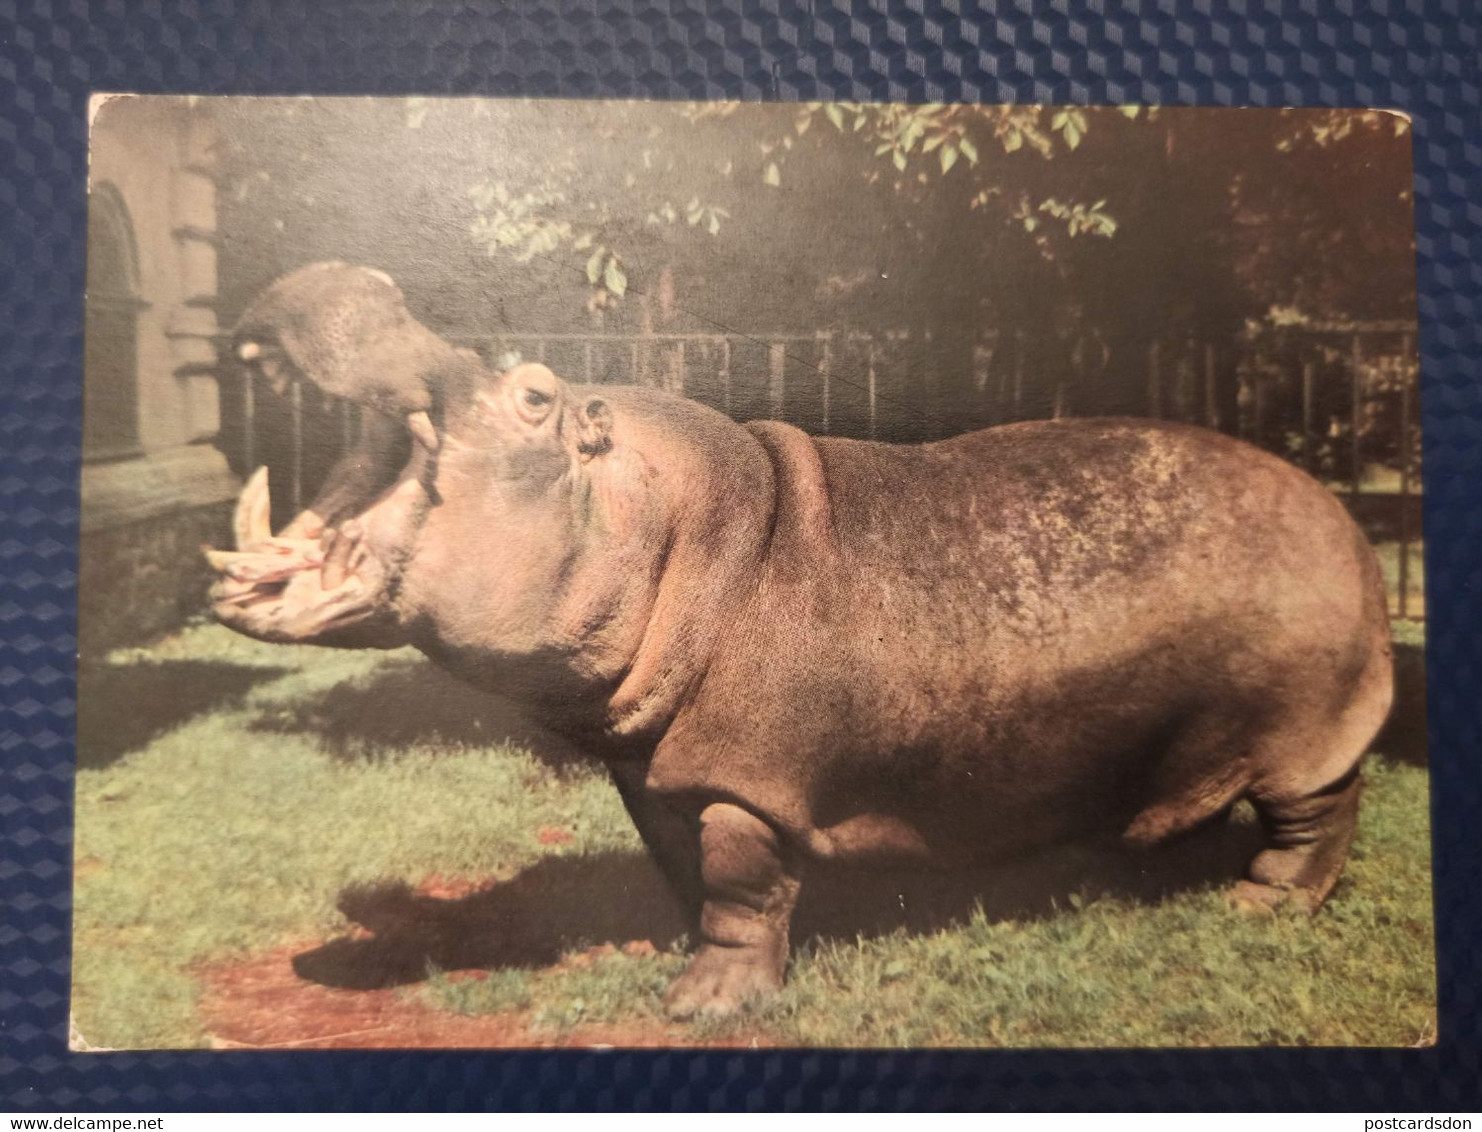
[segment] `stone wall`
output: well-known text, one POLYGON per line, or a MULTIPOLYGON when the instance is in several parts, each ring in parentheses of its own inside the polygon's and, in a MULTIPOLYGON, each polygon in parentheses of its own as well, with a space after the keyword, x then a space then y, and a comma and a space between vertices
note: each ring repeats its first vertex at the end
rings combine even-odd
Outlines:
MULTIPOLYGON (((97 97, 92 108, 89 192, 121 204, 125 216, 112 218, 129 231, 129 282, 135 319, 132 341, 89 342, 88 381, 135 381, 137 419, 123 424, 134 429, 137 442, 126 460, 83 451, 79 639, 88 651, 144 641, 179 624, 184 617, 203 608, 204 576, 199 546, 203 542, 223 543, 228 527, 227 503, 237 488, 223 456, 212 444, 221 424, 217 382, 217 243, 212 121, 187 98, 97 97), (110 350, 132 351, 132 359, 106 355, 107 366, 92 361, 110 350)), ((127 398, 91 399, 106 412, 127 413, 127 398)))
POLYGON ((205 596, 212 577, 200 549, 203 544, 224 545, 230 526, 230 501, 155 515, 148 519, 81 534, 79 588, 79 653, 85 657, 97 656, 117 646, 146 643, 178 628, 205 609, 205 596))

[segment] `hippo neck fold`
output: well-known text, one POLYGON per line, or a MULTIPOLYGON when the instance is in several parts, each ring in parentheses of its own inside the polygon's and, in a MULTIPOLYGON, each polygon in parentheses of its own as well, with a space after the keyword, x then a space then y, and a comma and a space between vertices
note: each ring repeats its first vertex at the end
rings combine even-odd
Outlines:
MULTIPOLYGON (((771 445, 719 413, 651 389, 606 390, 618 415, 619 446, 608 461, 594 460, 592 474, 608 514, 648 507, 656 521, 644 536, 651 540, 646 563, 651 581, 640 613, 633 609, 640 631, 624 665, 610 686, 603 728, 611 740, 640 746, 661 736, 703 680, 716 644, 749 609, 778 526, 780 485, 794 477, 781 476, 771 445)), ((790 429, 803 444, 812 446, 805 434, 790 429)))

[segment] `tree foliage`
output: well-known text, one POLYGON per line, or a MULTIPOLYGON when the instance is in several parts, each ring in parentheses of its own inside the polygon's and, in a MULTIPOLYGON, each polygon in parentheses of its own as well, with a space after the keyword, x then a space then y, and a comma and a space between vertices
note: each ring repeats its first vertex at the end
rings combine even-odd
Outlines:
POLYGON ((1196 327, 1205 335, 1231 334, 1275 308, 1304 318, 1397 317, 1414 312, 1408 134, 1403 118, 1375 112, 1012 107, 821 102, 791 104, 312 99, 207 102, 221 123, 224 236, 235 241, 223 259, 228 301, 309 258, 348 258, 384 266, 459 327, 561 328, 603 310, 615 328, 659 317, 673 304, 756 331, 856 326, 933 328, 943 349, 985 323, 1074 338, 1068 327, 1089 327, 1111 343, 1196 327))
MULTIPOLYGON (((946 188, 958 206, 981 212, 987 223, 1012 224, 1029 236, 1043 257, 1054 258, 1057 240, 1082 235, 1112 236, 1117 226, 1103 199, 1093 203, 1032 198, 1018 186, 1015 165, 1076 151, 1090 128, 1086 110, 1031 107, 810 102, 790 110, 733 102, 617 106, 608 115, 627 125, 629 142, 615 151, 619 160, 605 178, 591 175, 592 136, 583 129, 572 137, 554 129, 544 136, 549 156, 533 183, 512 185, 502 171, 467 190, 478 214, 469 228, 472 238, 490 253, 522 263, 555 254, 582 255, 593 308, 607 307, 627 293, 629 264, 638 248, 659 241, 671 248, 672 258, 705 254, 704 242, 730 227, 738 200, 758 190, 812 189, 823 175, 856 181, 855 191, 886 191, 897 198, 895 207, 904 217, 927 210, 946 188), (984 162, 984 152, 998 154, 998 160, 984 162), (636 232, 638 217, 649 232, 636 232)), ((421 128, 430 111, 425 99, 407 102, 408 128, 421 128)), ((466 108, 450 103, 437 112, 460 113, 466 108)))

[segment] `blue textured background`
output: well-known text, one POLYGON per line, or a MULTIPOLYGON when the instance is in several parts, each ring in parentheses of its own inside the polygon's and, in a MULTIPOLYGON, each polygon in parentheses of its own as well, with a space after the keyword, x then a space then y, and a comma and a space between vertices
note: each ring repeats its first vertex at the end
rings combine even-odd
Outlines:
POLYGON ((0 1111, 349 1108, 916 1108, 920 1107, 1474 1109, 1482 1103, 1478 941, 1482 939, 1482 742, 1482 369, 1482 37, 1474 1, 1287 3, 1235 0, 1128 4, 1007 2, 986 10, 918 0, 902 5, 734 0, 717 3, 479 3, 184 0, 0 0, 0 631, 0 1111), (66 1050, 73 687, 87 96, 92 89, 211 93, 515 93, 551 95, 1386 106, 1414 115, 1420 265, 1441 1016, 1441 1044, 1431 1050, 925 1054, 805 1053, 371 1053, 70 1055, 66 1050))

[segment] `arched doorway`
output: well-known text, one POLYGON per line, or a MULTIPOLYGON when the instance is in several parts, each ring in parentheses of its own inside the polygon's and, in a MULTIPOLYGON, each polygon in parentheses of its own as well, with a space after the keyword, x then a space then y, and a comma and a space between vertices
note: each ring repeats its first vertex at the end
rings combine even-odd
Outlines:
POLYGON ((87 239, 83 456, 86 461, 114 460, 139 454, 137 322, 139 311, 147 305, 139 296, 138 261, 133 226, 122 197, 111 184, 94 185, 89 194, 87 239))

